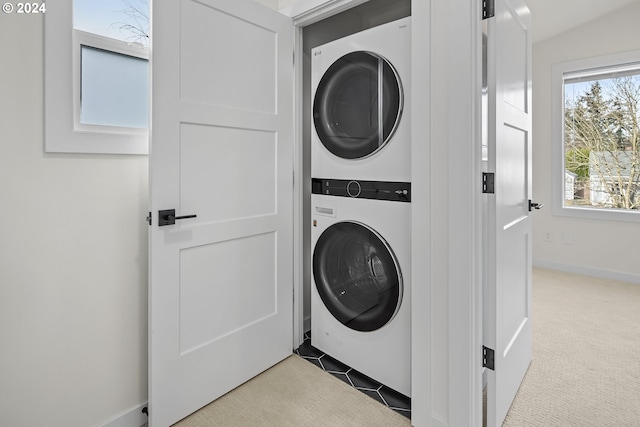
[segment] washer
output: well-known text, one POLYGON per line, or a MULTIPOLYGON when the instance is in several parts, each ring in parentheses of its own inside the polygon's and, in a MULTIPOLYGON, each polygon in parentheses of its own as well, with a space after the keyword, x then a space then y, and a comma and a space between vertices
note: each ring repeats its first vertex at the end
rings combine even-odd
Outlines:
POLYGON ((411 183, 349 180, 327 180, 313 179, 312 184, 312 232, 311 341, 313 346, 377 381, 405 395, 410 396, 411 373, 410 264, 411 224, 411 183))
POLYGON ((312 49, 312 94, 311 177, 328 178, 409 182, 411 177, 409 108, 410 104, 410 28, 411 18, 407 17, 357 33, 312 49))

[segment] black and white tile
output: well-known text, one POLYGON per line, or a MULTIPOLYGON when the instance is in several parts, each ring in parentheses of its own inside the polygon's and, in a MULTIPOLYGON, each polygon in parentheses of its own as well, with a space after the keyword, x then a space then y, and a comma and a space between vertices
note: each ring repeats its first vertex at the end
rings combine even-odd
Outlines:
POLYGON ((310 362, 349 385, 406 417, 411 419, 411 399, 408 397, 381 384, 335 359, 312 346, 310 338, 307 332, 304 343, 294 352, 299 356, 310 362))

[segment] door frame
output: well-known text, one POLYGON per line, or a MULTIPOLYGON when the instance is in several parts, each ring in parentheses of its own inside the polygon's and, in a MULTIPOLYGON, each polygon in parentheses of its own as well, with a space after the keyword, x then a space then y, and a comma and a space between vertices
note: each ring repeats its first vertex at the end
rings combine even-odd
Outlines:
MULTIPOLYGON (((480 0, 452 0, 445 2, 430 0, 412 0, 412 39, 423 43, 412 43, 412 212, 413 222, 412 245, 412 324, 425 326, 412 329, 412 401, 421 403, 413 406, 411 423, 415 426, 482 426, 482 201, 481 171, 482 9, 480 0)), ((295 126, 294 134, 297 141, 303 140, 302 98, 302 28, 369 0, 299 0, 286 11, 294 23, 295 126)), ((293 349, 303 342, 303 278, 304 194, 302 145, 294 144, 294 290, 293 349)))

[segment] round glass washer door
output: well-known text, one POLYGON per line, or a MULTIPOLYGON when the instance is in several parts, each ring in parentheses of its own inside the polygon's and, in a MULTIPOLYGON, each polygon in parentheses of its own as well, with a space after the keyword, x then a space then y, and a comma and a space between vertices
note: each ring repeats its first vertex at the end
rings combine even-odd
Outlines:
POLYGON ((377 330, 389 322, 398 311, 402 297, 402 276, 396 259, 391 249, 380 235, 365 225, 354 222, 339 222, 326 229, 317 240, 313 255, 313 270, 316 288, 326 308, 340 322, 351 329, 364 332, 377 330))
POLYGON ((323 145, 334 155, 347 159, 358 159, 367 157, 378 151, 389 141, 396 129, 402 114, 403 104, 403 95, 402 86, 398 75, 392 64, 382 56, 366 51, 356 51, 343 56, 333 63, 327 70, 319 82, 313 102, 313 116, 316 132, 323 145))

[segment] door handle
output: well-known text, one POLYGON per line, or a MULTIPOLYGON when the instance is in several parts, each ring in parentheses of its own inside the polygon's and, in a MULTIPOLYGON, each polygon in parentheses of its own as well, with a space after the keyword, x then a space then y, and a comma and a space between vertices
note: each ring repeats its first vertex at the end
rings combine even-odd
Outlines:
POLYGON ((534 202, 531 200, 529 200, 529 211, 535 210, 539 210, 544 207, 544 205, 540 203, 534 202))
POLYGON ((160 210, 158 213, 158 226, 174 225, 176 220, 195 218, 198 216, 194 214, 190 215, 178 216, 175 215, 175 209, 171 209, 167 210, 160 210))

